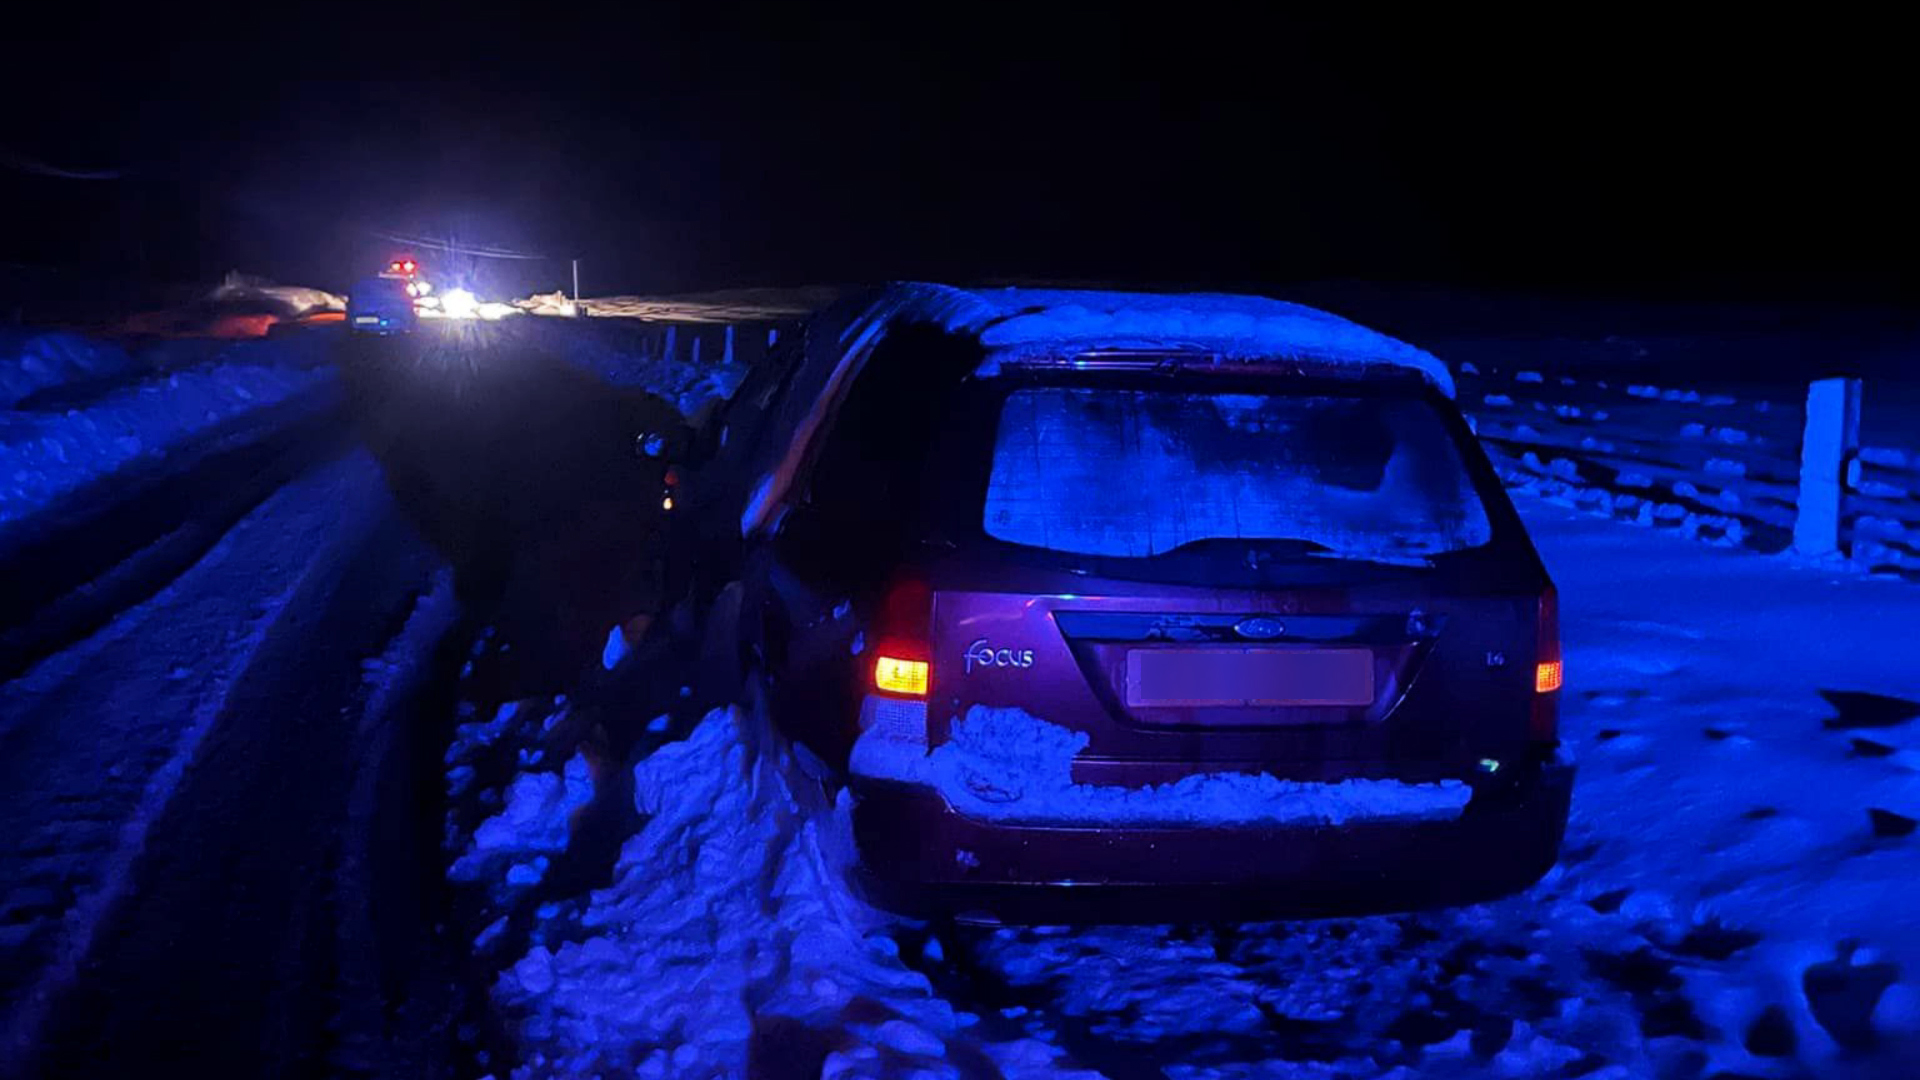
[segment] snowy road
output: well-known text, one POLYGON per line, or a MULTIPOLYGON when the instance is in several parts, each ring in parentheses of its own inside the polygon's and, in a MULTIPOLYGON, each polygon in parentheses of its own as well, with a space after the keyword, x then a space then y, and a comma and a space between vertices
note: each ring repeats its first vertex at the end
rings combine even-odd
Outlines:
MULTIPOLYGON (((154 453, 60 457, 66 443, 30 440, 12 459, 30 492, 56 492, 0 532, 0 859, 0 1076, 93 1076, 152 1070, 203 1075, 458 1074, 450 1032, 469 995, 435 928, 449 903, 433 852, 439 841, 438 761, 452 722, 455 677, 482 616, 534 642, 516 656, 509 682, 560 683, 596 658, 609 621, 632 616, 648 595, 644 507, 659 505, 659 482, 636 482, 632 438, 675 406, 611 386, 523 335, 505 333, 372 343, 342 335, 297 339, 284 363, 311 392, 219 416, 143 356, 109 381, 45 385, 0 419, 40 440, 63 431, 47 409, 79 404, 108 428, 137 412, 154 453)), ((282 375, 268 344, 219 393, 240 402, 243 382, 282 375)), ((695 397, 725 371, 681 371, 695 397)))
MULTIPOLYGON (((381 679, 400 674, 362 665, 382 656, 433 583, 433 559, 395 511, 370 458, 355 453, 297 478, 259 505, 180 577, 85 641, 35 666, 0 697, 0 896, 6 907, 10 1045, 38 1043, 52 1073, 68 1075, 120 1070, 155 1057, 236 1075, 274 1070, 275 1039, 233 1038, 233 1032, 276 1031, 279 1053, 303 1053, 318 1043, 327 998, 302 980, 337 963, 329 948, 288 929, 339 924, 341 840, 368 701, 381 679), (207 1029, 204 1018, 225 1014, 236 1027, 207 1029)), ((430 618, 450 622, 451 599, 443 594, 430 618)))

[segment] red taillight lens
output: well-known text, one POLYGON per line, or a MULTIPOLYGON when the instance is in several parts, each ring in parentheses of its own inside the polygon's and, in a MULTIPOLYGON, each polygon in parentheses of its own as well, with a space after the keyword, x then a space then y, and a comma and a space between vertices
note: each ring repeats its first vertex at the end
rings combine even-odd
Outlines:
POLYGON ((411 274, 417 269, 417 264, 411 260, 407 260, 402 264, 402 268, 405 273, 411 274))
POLYGON ((872 676, 874 688, 883 693, 925 698, 930 691, 931 673, 929 638, 932 618, 932 591, 925 582, 902 582, 889 592, 875 621, 872 676))
POLYGON ((1537 640, 1533 704, 1530 728, 1532 736, 1538 741, 1551 741, 1557 738, 1559 691, 1564 683, 1564 669, 1560 637, 1557 590, 1549 584, 1540 596, 1537 617, 1537 640))

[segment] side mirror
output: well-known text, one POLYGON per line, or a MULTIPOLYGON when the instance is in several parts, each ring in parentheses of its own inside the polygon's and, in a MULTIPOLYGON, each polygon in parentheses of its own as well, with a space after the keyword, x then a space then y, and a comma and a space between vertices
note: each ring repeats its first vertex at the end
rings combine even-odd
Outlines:
POLYGON ((695 440, 692 431, 682 424, 669 427, 643 428, 635 433, 632 442, 632 451, 635 457, 642 460, 652 460, 664 463, 688 461, 693 454, 695 440))
POLYGON ((663 459, 667 457, 667 439, 664 434, 652 431, 642 431, 634 437, 634 452, 637 457, 663 459))

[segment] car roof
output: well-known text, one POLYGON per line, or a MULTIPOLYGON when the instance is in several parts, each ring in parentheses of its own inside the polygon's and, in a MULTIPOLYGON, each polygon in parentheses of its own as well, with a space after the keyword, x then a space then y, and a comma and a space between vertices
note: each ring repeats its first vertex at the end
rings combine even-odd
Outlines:
POLYGON ((1008 363, 1110 350, 1200 352, 1224 361, 1281 359, 1311 361, 1318 372, 1332 374, 1349 368, 1356 377, 1388 371, 1414 372, 1447 397, 1455 395, 1452 377, 1441 361, 1422 350, 1328 312, 1266 297, 1210 293, 1169 293, 1023 288, 969 289, 927 282, 899 282, 846 299, 809 320, 803 350, 783 377, 786 392, 770 422, 768 456, 755 463, 756 480, 742 516, 742 532, 749 535, 778 521, 812 442, 829 424, 838 402, 886 337, 909 328, 933 329, 968 347, 975 375, 992 376, 1008 363))
POLYGON ((1452 375, 1439 359, 1419 348, 1334 314, 1297 303, 1253 295, 1024 288, 967 289, 924 282, 902 282, 884 288, 868 302, 868 317, 888 327, 926 322, 977 339, 987 357, 980 374, 992 374, 1003 363, 1043 356, 1065 356, 1092 351, 1198 351, 1224 359, 1283 359, 1313 361, 1322 371, 1350 365, 1363 370, 1386 368, 1415 372, 1446 396, 1454 396, 1452 375))

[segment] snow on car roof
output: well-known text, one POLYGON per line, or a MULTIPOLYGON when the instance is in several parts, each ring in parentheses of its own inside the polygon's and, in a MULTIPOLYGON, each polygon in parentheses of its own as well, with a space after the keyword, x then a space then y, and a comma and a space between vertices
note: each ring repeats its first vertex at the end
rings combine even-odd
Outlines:
POLYGON ((1405 368, 1417 371, 1450 398, 1455 390, 1447 367, 1430 353, 1331 313, 1295 303, 1257 296, 1210 293, 1185 294, 1055 289, 964 289, 928 283, 903 283, 890 288, 875 304, 875 309, 890 309, 888 321, 931 321, 947 329, 976 336, 991 354, 983 373, 991 373, 1001 361, 1073 349, 1186 348, 1208 350, 1230 359, 1280 357, 1405 368))

